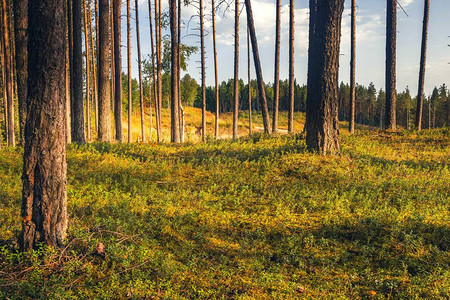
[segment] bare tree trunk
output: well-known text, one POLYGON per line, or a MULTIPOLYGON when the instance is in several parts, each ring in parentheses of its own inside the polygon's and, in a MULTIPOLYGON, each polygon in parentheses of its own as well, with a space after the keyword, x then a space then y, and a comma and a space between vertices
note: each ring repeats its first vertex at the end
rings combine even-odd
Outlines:
POLYGON ((123 139, 122 134, 122 66, 121 43, 121 0, 113 0, 113 6, 114 40, 114 52, 115 82, 114 88, 115 98, 114 96, 115 104, 114 118, 115 122, 115 140, 121 143, 123 139))
POLYGON ((234 60, 234 93, 233 116, 233 139, 238 139, 238 125, 239 103, 239 12, 240 14, 239 7, 239 0, 235 0, 235 37, 234 60))
POLYGON ((178 64, 177 68, 178 84, 178 99, 179 113, 180 135, 180 141, 184 143, 184 111, 181 99, 181 53, 180 49, 181 45, 181 5, 182 1, 178 0, 178 20, 177 18, 178 26, 177 28, 178 32, 178 64))
POLYGON ((265 91, 265 86, 262 73, 262 69, 260 61, 257 41, 255 29, 251 4, 250 0, 245 0, 245 3, 247 15, 247 20, 249 28, 252 46, 254 62, 258 85, 259 97, 262 109, 262 113, 264 128, 264 133, 270 133, 270 124, 268 108, 265 91))
MULTIPOLYGON (((152 79, 153 83, 150 89, 153 88, 154 102, 155 108, 155 112, 156 122, 159 118, 158 113, 157 114, 158 108, 158 100, 156 81, 155 60, 155 53, 153 35, 152 15, 151 4, 151 0, 148 0, 149 10, 150 33, 151 43, 151 52, 152 58, 151 56, 152 62, 152 79)), ((152 135, 152 112, 150 109, 150 139, 152 135)), ((150 107, 151 109, 151 104, 150 107)))
POLYGON ((96 63, 95 63, 97 55, 95 54, 94 43, 93 33, 92 26, 91 9, 89 4, 88 7, 88 12, 89 20, 88 18, 89 28, 89 32, 92 48, 92 60, 91 58, 92 64, 93 85, 94 105, 95 127, 95 131, 98 132, 99 128, 99 120, 98 116, 99 112, 98 101, 98 89, 97 70, 96 63))
POLYGON ((15 50, 16 70, 18 95, 19 113, 19 125, 20 133, 19 144, 24 145, 24 131, 27 109, 26 101, 27 97, 27 46, 28 38, 27 34, 28 26, 28 0, 14 0, 13 10, 14 8, 15 50))
MULTIPOLYGON (((111 56, 110 61, 110 70, 111 92, 111 96, 112 110, 114 116, 115 114, 115 107, 116 103, 115 98, 115 66, 114 45, 114 19, 113 12, 114 0, 110 0, 110 52, 111 56)), ((114 125, 113 128, 115 132, 115 127, 114 125)), ((113 136, 116 134, 113 132, 113 136)))
POLYGON ((275 38, 276 42, 275 43, 275 64, 274 68, 275 72, 274 77, 274 89, 273 110, 273 117, 272 121, 273 123, 272 132, 277 134, 278 127, 278 123, 279 101, 279 76, 280 54, 280 28, 281 0, 276 0, 276 28, 275 33, 276 31, 275 38))
POLYGON ((179 52, 177 33, 177 4, 176 0, 169 0, 170 16, 171 47, 171 142, 178 143, 180 142, 179 115, 178 117, 179 110, 178 103, 178 62, 178 50, 179 52))
POLYGON ((3 54, 3 58, 5 73, 5 77, 4 86, 6 89, 6 105, 5 109, 7 113, 6 114, 7 140, 8 146, 15 147, 15 140, 14 117, 14 101, 13 96, 12 73, 12 62, 10 40, 9 34, 8 11, 7 5, 8 5, 6 0, 2 0, 2 22, 3 54))
POLYGON ((22 202, 22 232, 19 239, 22 250, 30 250, 34 248, 41 242, 55 247, 62 246, 66 235, 68 221, 67 208, 66 175, 66 157, 64 120, 65 108, 65 59, 66 55, 65 32, 65 0, 34 0, 29 2, 28 89, 28 96, 29 114, 26 122, 25 133, 24 162, 22 179, 23 183, 22 202))
POLYGON ((110 92, 109 69, 109 27, 110 23, 109 18, 109 0, 100 0, 99 5, 99 16, 98 21, 99 25, 98 58, 98 86, 99 108, 99 117, 98 140, 105 142, 111 142, 111 115, 110 92))
POLYGON ((306 133, 306 143, 309 150, 317 152, 324 155, 331 154, 340 153, 339 142, 338 103, 338 80, 341 25, 341 20, 344 4, 344 0, 332 0, 328 1, 310 0, 310 23, 307 90, 306 133))
POLYGON ((138 2, 138 1, 139 0, 135 0, 136 16, 136 32, 138 59, 139 82, 140 100, 140 106, 141 124, 141 128, 142 142, 145 142, 145 129, 144 108, 144 102, 143 93, 142 76, 141 55, 140 41, 139 26, 138 2))
POLYGON ((127 64, 128 86, 128 143, 132 143, 132 90, 131 69, 131 40, 130 33, 131 35, 130 13, 130 0, 126 0, 127 10, 127 64))
POLYGON ((71 66, 72 70, 71 74, 72 86, 71 90, 72 94, 71 113, 72 113, 71 118, 72 142, 84 144, 86 142, 84 120, 84 111, 83 88, 83 77, 82 68, 83 64, 82 49, 82 25, 81 0, 72 0, 73 9, 72 7, 73 17, 72 29, 73 37, 73 51, 72 64, 71 66))
POLYGON ((212 0, 212 17, 213 39, 213 47, 214 63, 215 85, 215 104, 216 108, 215 113, 215 138, 218 139, 219 137, 219 112, 220 114, 219 108, 220 110, 219 103, 219 89, 218 74, 217 53, 216 34, 215 13, 216 8, 215 5, 215 0, 212 0))
POLYGON ((424 99, 424 87, 426 67, 427 43, 428 32, 429 14, 430 0, 424 0, 424 13, 422 35, 421 53, 420 64, 420 68, 418 88, 417 105, 415 125, 419 132, 422 128, 423 103, 424 99))
POLYGON ((397 17, 397 0, 387 0, 386 44, 386 129, 396 130, 396 39, 397 31, 396 33, 397 17))
POLYGON ((156 98, 158 106, 157 107, 157 141, 158 143, 162 142, 162 122, 161 118, 162 108, 162 77, 161 70, 162 72, 161 63, 161 9, 160 0, 155 0, 155 39, 157 67, 157 96, 156 98))
MULTIPOLYGON (((7 121, 8 117, 7 116, 7 98, 6 85, 6 81, 4 57, 3 37, 1 34, 0 41, 0 56, 2 71, 2 85, 3 103, 4 111, 3 109, 3 114, 5 127, 6 143, 7 143, 8 138, 8 134, 7 121)), ((0 147, 1 145, 1 134, 0 136, 0 147)))
POLYGON ((295 55, 294 51, 295 43, 294 45, 295 33, 295 23, 294 19, 295 9, 295 0, 290 0, 290 16, 289 27, 290 25, 289 34, 289 101, 288 124, 288 132, 292 133, 294 130, 294 112, 295 88, 294 59, 294 55, 295 55))
POLYGON ((201 55, 201 86, 202 108, 202 141, 206 142, 206 81, 205 83, 206 78, 205 55, 204 34, 203 5, 203 0, 199 0, 199 4, 200 26, 200 33, 201 55))
POLYGON ((350 74, 350 111, 349 130, 352 135, 355 130, 355 79, 356 47, 356 0, 352 0, 351 7, 351 51, 350 74))
POLYGON ((252 135, 252 98, 251 79, 251 50, 249 29, 247 25, 247 56, 248 80, 248 95, 249 115, 249 135, 252 135))
MULTIPOLYGON (((66 80, 65 84, 66 92, 65 113, 66 113, 65 118, 66 145, 71 143, 71 133, 70 106, 71 101, 70 82, 70 68, 69 49, 70 48, 66 47, 66 63, 66 67, 65 72, 66 80)), ((68 30, 67 28, 71 28, 67 24, 68 24, 67 19, 67 14, 66 12, 66 31, 65 29, 66 37, 66 45, 70 44, 69 43, 69 37, 68 30)), ((66 10, 67 11, 67 7, 66 10)))
POLYGON ((87 140, 90 141, 91 139, 91 119, 90 115, 91 111, 90 104, 90 60, 89 58, 90 56, 89 41, 88 34, 87 9, 86 0, 83 1, 84 11, 84 28, 85 40, 85 44, 86 74, 86 108, 87 140))

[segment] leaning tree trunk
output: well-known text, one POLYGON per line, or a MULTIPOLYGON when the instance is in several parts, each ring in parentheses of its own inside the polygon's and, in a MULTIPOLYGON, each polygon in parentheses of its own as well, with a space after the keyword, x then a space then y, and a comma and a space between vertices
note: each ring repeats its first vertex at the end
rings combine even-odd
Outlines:
POLYGON ((235 0, 235 37, 234 60, 234 92, 233 115, 233 139, 238 139, 238 125, 239 103, 239 83, 238 85, 239 79, 239 0, 235 0))
POLYGON ((396 42, 397 5, 397 0, 387 0, 387 11, 386 34, 386 76, 385 80, 386 90, 386 129, 396 130, 396 42))
POLYGON ((308 67, 307 92, 306 129, 306 143, 308 149, 325 155, 330 154, 340 153, 339 142, 338 101, 338 82, 339 60, 341 25, 341 20, 344 4, 344 0, 332 0, 328 1, 310 0, 310 23, 309 46, 308 67))
POLYGON ((5 109, 7 118, 6 122, 7 132, 7 140, 8 146, 15 147, 14 112, 13 86, 12 79, 12 62, 10 40, 9 33, 8 10, 7 6, 10 1, 3 0, 1 1, 2 9, 2 28, 3 50, 3 58, 5 73, 4 87, 6 90, 6 105, 5 109))
MULTIPOLYGON (((155 63, 155 53, 154 46, 153 31, 151 3, 151 0, 148 0, 149 10, 149 20, 150 28, 151 48, 151 52, 152 82, 153 83, 149 89, 153 88, 153 92, 155 109, 155 114, 156 120, 158 120, 158 116, 157 112, 158 110, 157 105, 158 107, 157 92, 156 80, 155 63)), ((152 111, 150 108, 150 139, 152 135, 152 130, 153 126, 152 121, 152 111)), ((150 107, 151 109, 151 105, 150 103, 150 107)))
POLYGON ((418 88, 417 105, 415 125, 419 132, 422 128, 423 102, 424 100, 424 86, 426 66, 427 41, 428 34, 429 12, 430 0, 424 0, 424 13, 422 35, 421 53, 420 64, 420 68, 418 88))
POLYGON ((251 79, 251 55, 249 29, 247 25, 247 58, 248 88, 248 96, 249 116, 249 135, 252 135, 252 98, 251 79))
POLYGON ((349 129, 350 133, 354 134, 355 128, 355 102, 356 98, 355 89, 355 65, 356 61, 355 59, 356 51, 355 53, 356 47, 356 0, 352 0, 351 7, 351 50, 350 73, 350 112, 349 129))
POLYGON ((98 52, 98 86, 99 108, 99 117, 98 140, 105 142, 111 142, 111 115, 110 111, 111 107, 110 100, 110 91, 109 68, 109 0, 100 0, 99 5, 99 21, 98 19, 99 27, 99 39, 98 43, 99 47, 98 52))
POLYGON ((142 76, 141 55, 140 41, 139 26, 138 2, 138 0, 135 0, 136 18, 136 37, 137 41, 138 63, 139 80, 140 104, 140 108, 141 124, 141 128, 142 142, 145 142, 145 130, 144 109, 144 102, 143 93, 142 76))
POLYGON ((273 123, 272 132, 277 134, 278 126, 278 122, 279 100, 279 93, 280 95, 279 86, 279 76, 280 54, 280 22, 281 0, 276 0, 276 23, 275 38, 276 42, 275 43, 275 50, 274 83, 274 89, 273 110, 273 114, 272 125, 273 123))
POLYGON ((115 78, 114 83, 115 83, 114 88, 115 98, 114 96, 115 106, 114 114, 115 132, 115 137, 116 141, 121 142, 123 138, 122 135, 122 66, 121 43, 121 0, 113 0, 113 13, 114 35, 114 66, 115 70, 114 74, 115 78))
POLYGON ((265 86, 262 73, 262 69, 260 61, 259 53, 256 35, 251 4, 250 0, 245 0, 245 3, 247 15, 247 21, 249 28, 251 41, 252 45, 253 55, 258 86, 259 96, 259 100, 261 104, 262 109, 262 113, 264 128, 264 133, 270 133, 270 124, 268 108, 265 91, 265 86))
POLYGON ((72 87, 71 91, 73 95, 72 97, 71 110, 71 118, 72 142, 84 144, 86 141, 85 135, 84 116, 83 89, 83 66, 82 43, 82 25, 81 0, 72 0, 73 10, 73 21, 72 25, 73 41, 73 59, 71 67, 73 71, 72 72, 73 77, 71 78, 72 82, 72 87))
POLYGON ((216 34, 215 13, 216 8, 215 7, 215 0, 212 0, 212 21, 213 37, 212 35, 213 41, 213 45, 214 65, 215 87, 215 132, 214 130, 216 140, 219 136, 219 112, 220 114, 219 108, 220 110, 219 103, 219 89, 217 59, 217 53, 216 34))
POLYGON ((200 45, 201 51, 201 86, 202 108, 202 141, 206 141, 206 80, 205 82, 206 77, 205 70, 206 70, 205 63, 205 56, 204 33, 204 27, 203 4, 203 0, 199 0, 199 5, 200 27, 200 45))
POLYGON ((130 12, 130 0, 126 0, 127 10, 127 74, 128 84, 127 86, 128 90, 127 95, 128 93, 128 143, 132 143, 132 91, 131 68, 131 35, 130 12))
POLYGON ((294 54, 295 24, 294 18, 295 8, 295 0, 290 0, 290 16, 289 27, 290 25, 289 34, 289 101, 288 124, 288 132, 292 133, 294 130, 294 108, 295 86, 294 61, 294 54))
POLYGON ((83 1, 84 11, 84 23, 85 45, 85 53, 86 65, 85 63, 86 69, 86 118, 87 140, 90 141, 91 139, 91 120, 90 113, 91 115, 90 100, 90 53, 88 33, 87 9, 86 0, 83 1))
POLYGON ((171 43, 171 142, 176 143, 180 142, 179 116, 178 97, 178 64, 178 50, 179 52, 177 33, 177 4, 176 0, 169 0, 170 10, 170 21, 171 43))
POLYGON ((22 146, 24 142, 24 131, 27 109, 26 103, 27 93, 27 44, 28 38, 27 34, 28 26, 28 0, 14 0, 13 6, 14 12, 15 43, 15 52, 16 70, 19 111, 19 121, 20 135, 19 142, 22 146))
POLYGON ((28 96, 27 103, 29 107, 25 130, 24 162, 22 179, 23 183, 22 202, 22 232, 19 241, 23 250, 30 250, 36 247, 41 242, 55 247, 62 246, 66 235, 68 221, 67 208, 66 175, 65 123, 65 59, 66 55, 65 24, 65 0, 31 0, 29 4, 28 87, 28 96))

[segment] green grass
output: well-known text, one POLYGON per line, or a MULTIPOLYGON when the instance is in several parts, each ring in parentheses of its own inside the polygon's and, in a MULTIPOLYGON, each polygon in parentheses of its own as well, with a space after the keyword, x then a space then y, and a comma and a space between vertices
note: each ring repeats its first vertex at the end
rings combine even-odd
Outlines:
POLYGON ((86 146, 70 146, 68 150, 68 201, 70 218, 68 244, 62 251, 45 248, 26 254, 17 253, 16 238, 20 230, 21 149, 1 149, 0 158, 0 298, 101 299, 135 298, 142 299, 439 299, 450 298, 450 133, 448 128, 433 131, 388 133, 369 131, 363 127, 353 137, 341 131, 342 156, 325 157, 306 152, 304 139, 297 135, 266 137, 259 135, 234 141, 226 140, 197 144, 174 145, 120 144, 112 145, 97 143, 86 146), (92 254, 99 241, 105 245, 105 258, 92 254))

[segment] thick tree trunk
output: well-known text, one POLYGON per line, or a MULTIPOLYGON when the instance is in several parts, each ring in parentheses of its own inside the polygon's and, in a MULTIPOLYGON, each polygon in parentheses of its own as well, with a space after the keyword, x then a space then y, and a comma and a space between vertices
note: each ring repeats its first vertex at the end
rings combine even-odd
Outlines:
POLYGON ((200 31, 201 65, 201 86, 202 108, 202 141, 206 142, 206 80, 206 75, 205 56, 204 33, 203 0, 199 0, 199 4, 200 26, 200 31))
POLYGON ((72 95, 71 112, 71 119, 72 141, 73 142, 82 144, 86 142, 84 120, 84 111, 83 88, 83 71, 82 73, 83 66, 82 43, 82 25, 81 0, 72 0, 73 10, 72 30, 73 36, 73 59, 71 67, 72 69, 72 86, 71 91, 72 95))
MULTIPOLYGON (((110 0, 110 55, 111 53, 110 62, 110 71, 111 98, 113 116, 115 113, 115 107, 116 103, 115 98, 115 66, 114 45, 114 19, 113 12, 114 0, 110 0)), ((113 130, 113 136, 115 136, 115 130, 113 130)), ((113 126, 113 129, 115 129, 115 126, 113 126)))
POLYGON ((248 83, 248 95, 249 115, 249 135, 252 135, 252 98, 251 77, 251 50, 249 29, 247 25, 247 55, 248 83))
MULTIPOLYGON (((70 82, 70 69, 69 48, 67 47, 65 52, 66 56, 66 62, 65 60, 66 66, 65 73, 66 79, 65 86, 66 90, 65 109, 66 113, 65 120, 66 144, 70 144, 71 142, 71 133, 70 106, 71 101, 70 82)), ((65 35, 66 40, 65 42, 67 46, 69 43, 69 37, 68 30, 67 28, 71 28, 68 26, 67 13, 66 13, 66 32, 65 30, 66 36, 65 35)), ((66 10, 67 11, 67 7, 66 10)))
POLYGON ((90 50, 88 34, 87 7, 86 2, 88 0, 83 0, 84 12, 84 27, 85 43, 86 75, 86 118, 87 140, 90 141, 91 139, 91 118, 90 113, 91 115, 90 98, 90 50))
POLYGON ((397 31, 396 33, 397 13, 397 0, 387 0, 387 11, 386 34, 386 77, 385 81, 386 97, 386 128, 392 130, 396 130, 396 39, 397 31))
POLYGON ((109 68, 109 0, 100 0, 99 5, 99 39, 98 43, 99 47, 98 52, 98 86, 99 108, 99 117, 98 140, 105 142, 111 142, 111 116, 110 91, 109 68))
POLYGON ((356 52, 356 0, 352 0, 351 7, 351 50, 350 73, 350 112, 349 129, 350 133, 354 134, 355 128, 355 100, 356 96, 355 91, 355 74, 356 52))
POLYGON ((126 0, 127 10, 127 75, 128 83, 127 87, 128 101, 128 143, 132 143, 132 90, 131 67, 131 34, 130 11, 130 0, 126 0))
POLYGON ((212 0, 212 18, 213 40, 213 45, 214 65, 215 87, 215 139, 219 139, 219 112, 220 114, 219 108, 220 110, 219 104, 220 106, 219 97, 219 91, 218 72, 217 53, 216 34, 215 13, 216 10, 215 5, 215 0, 212 0))
POLYGON ((15 147, 14 111, 13 87, 12 78, 12 62, 11 51, 8 16, 8 8, 7 6, 9 2, 3 0, 1 1, 2 9, 2 28, 3 50, 3 60, 5 72, 4 88, 6 89, 6 109, 5 107, 6 114, 7 140, 8 146, 15 147))
POLYGON ((332 0, 328 1, 310 0, 310 24, 309 45, 307 91, 306 130, 306 143, 308 149, 325 155, 330 154, 340 153, 339 142, 338 103, 338 82, 339 60, 341 25, 341 20, 344 4, 344 0, 332 0))
POLYGON ((240 14, 239 7, 239 0, 235 0, 235 37, 234 60, 234 92, 233 115, 233 139, 238 139, 238 125, 239 103, 239 12, 240 14))
POLYGON ((258 46, 257 41, 255 29, 251 4, 250 0, 245 0, 245 3, 247 15, 247 20, 250 32, 250 35, 252 46, 254 62, 258 85, 259 97, 259 102, 261 103, 264 128, 264 133, 270 133, 270 124, 268 108, 265 91, 265 86, 263 78, 262 69, 260 61, 258 46))
POLYGON ((27 32, 28 28, 28 0, 14 0, 14 16, 15 38, 15 51, 16 69, 18 97, 19 111, 19 122, 20 136, 19 141, 20 145, 24 145, 24 131, 27 109, 26 101, 27 97, 27 46, 28 36, 27 32))
POLYGON ((89 26, 89 34, 91 42, 92 48, 92 60, 91 58, 92 64, 93 85, 94 105, 95 127, 95 131, 98 132, 99 128, 99 121, 98 116, 99 112, 98 103, 98 89, 97 70, 96 63, 95 63, 97 55, 95 54, 93 32, 92 27, 91 8, 89 4, 88 7, 88 12, 89 20, 88 18, 89 26))
POLYGON ((424 13, 422 33, 422 37, 421 52, 419 78, 418 88, 417 105, 415 125, 419 132, 422 128, 423 103, 424 101, 424 87, 426 67, 427 42, 428 32, 429 14, 430 0, 424 0, 424 13))
POLYGON ((65 118, 65 58, 66 54, 65 33, 65 0, 34 0, 29 2, 28 89, 28 96, 29 114, 26 121, 23 175, 22 221, 23 229, 20 239, 21 249, 30 250, 40 242, 57 247, 62 245, 65 239, 68 221, 67 208, 66 175, 65 118))
POLYGON ((170 21, 171 43, 171 142, 179 144, 180 140, 179 118, 178 114, 179 112, 178 101, 178 60, 178 52, 177 23, 177 4, 176 0, 169 0, 170 10, 170 21))
POLYGON ((113 13, 114 35, 114 61, 115 73, 114 71, 115 80, 114 91, 115 95, 114 99, 115 103, 114 119, 115 123, 115 140, 121 143, 123 139, 122 134, 122 66, 121 43, 121 0, 113 0, 113 13))
POLYGON ((141 128, 141 136, 142 142, 145 142, 145 129, 144 108, 143 88, 142 81, 142 75, 141 54, 140 42, 139 25, 138 3, 138 0, 135 0, 136 18, 136 36, 137 42, 138 62, 139 82, 140 102, 140 106, 141 128))
MULTIPOLYGON (((158 119, 158 115, 157 113, 158 109, 157 90, 156 81, 155 60, 155 51, 154 47, 153 28, 152 19, 151 0, 148 0, 149 10, 150 33, 151 43, 152 74, 152 86, 150 87, 150 91, 153 87, 154 104, 155 108, 155 112, 156 122, 158 119)), ((152 135, 153 120, 152 119, 152 112, 150 109, 150 139, 152 135)), ((151 105, 150 103, 150 107, 151 109, 151 105)))
POLYGON ((273 107, 272 132, 277 134, 278 126, 278 122, 279 100, 279 76, 280 54, 280 25, 281 4, 281 0, 276 0, 276 16, 275 45, 275 50, 274 83, 274 92, 273 107))
POLYGON ((288 124, 288 132, 292 133, 294 130, 294 104, 295 88, 294 59, 294 55, 295 55, 294 51, 295 43, 294 45, 295 33, 295 23, 294 19, 295 9, 295 0, 290 0, 290 16, 289 27, 290 25, 289 34, 289 101, 288 124))

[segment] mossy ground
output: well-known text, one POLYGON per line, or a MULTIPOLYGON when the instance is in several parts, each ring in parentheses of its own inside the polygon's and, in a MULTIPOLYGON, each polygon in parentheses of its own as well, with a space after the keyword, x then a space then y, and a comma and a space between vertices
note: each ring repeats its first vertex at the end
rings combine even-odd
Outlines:
POLYGON ((304 139, 299 135, 262 136, 258 134, 250 138, 170 145, 93 143, 85 146, 70 146, 68 150, 68 208, 70 216, 69 234, 65 248, 56 250, 43 247, 30 253, 17 253, 14 242, 20 230, 21 160, 22 151, 18 149, 1 149, 0 157, 0 298, 99 299, 360 299, 450 299, 450 129, 416 132, 383 133, 362 128, 353 137, 341 131, 342 156, 325 157, 306 152, 304 139), (99 241, 105 245, 105 258, 92 253, 99 241))

